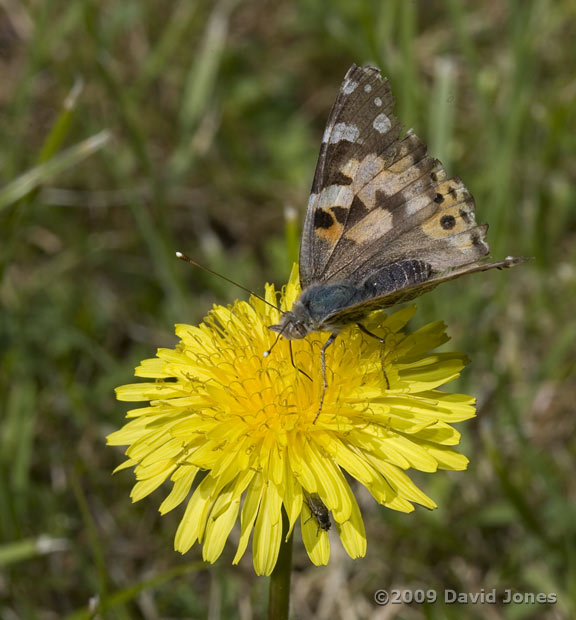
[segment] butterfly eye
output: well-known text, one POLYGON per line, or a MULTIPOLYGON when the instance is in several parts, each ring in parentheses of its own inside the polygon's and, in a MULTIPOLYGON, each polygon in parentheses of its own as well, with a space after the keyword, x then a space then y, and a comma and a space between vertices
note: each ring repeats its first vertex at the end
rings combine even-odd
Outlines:
POLYGON ((292 326, 291 335, 293 339, 301 339, 307 336, 308 330, 305 324, 300 322, 295 322, 292 326))

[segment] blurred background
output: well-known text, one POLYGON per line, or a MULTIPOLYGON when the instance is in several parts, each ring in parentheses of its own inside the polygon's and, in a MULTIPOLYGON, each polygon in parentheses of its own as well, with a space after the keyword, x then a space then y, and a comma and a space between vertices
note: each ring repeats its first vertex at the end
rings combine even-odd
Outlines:
POLYGON ((536 259, 511 271, 487 273, 446 285, 420 300, 413 328, 438 318, 447 322, 452 340, 445 348, 467 352, 472 361, 461 379, 446 388, 478 397, 478 418, 461 425, 464 452, 472 459, 468 471, 412 476, 440 507, 404 515, 363 502, 369 549, 365 559, 350 561, 336 540, 329 567, 312 567, 297 536, 292 610, 295 618, 576 618, 576 482, 575 472, 576 251, 576 4, 570 0, 480 0, 473 3, 427 0, 276 0, 152 0, 0 0, 0 423, 0 618, 87 618, 99 599, 106 618, 263 618, 268 581, 254 576, 249 553, 238 567, 232 567, 233 543, 214 567, 202 564, 200 546, 183 557, 171 550, 182 508, 160 518, 157 510, 166 488, 133 506, 129 500, 133 472, 110 473, 124 459, 120 450, 105 447, 105 435, 123 425, 126 405, 115 401, 113 387, 133 381, 133 368, 160 347, 174 346, 173 323, 198 322, 213 305, 246 296, 230 285, 174 259, 178 249, 259 292, 267 282, 285 283, 294 257, 324 124, 343 76, 352 63, 377 65, 390 79, 400 119, 422 137, 451 174, 461 176, 476 199, 479 221, 489 221, 493 258, 522 254, 536 259), (421 605, 377 607, 372 598, 378 588, 557 593, 556 605, 421 605))

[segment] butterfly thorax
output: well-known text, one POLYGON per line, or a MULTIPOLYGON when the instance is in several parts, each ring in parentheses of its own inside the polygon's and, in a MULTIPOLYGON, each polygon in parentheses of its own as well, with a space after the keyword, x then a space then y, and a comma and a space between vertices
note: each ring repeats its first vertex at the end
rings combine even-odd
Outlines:
POLYGON ((349 306, 361 300, 363 293, 359 288, 351 284, 343 283, 324 285, 312 285, 304 290, 294 304, 291 311, 284 313, 279 324, 270 326, 271 330, 278 332, 288 339, 300 339, 305 337, 309 332, 333 330, 333 326, 328 325, 325 321, 326 317, 335 311, 349 306))

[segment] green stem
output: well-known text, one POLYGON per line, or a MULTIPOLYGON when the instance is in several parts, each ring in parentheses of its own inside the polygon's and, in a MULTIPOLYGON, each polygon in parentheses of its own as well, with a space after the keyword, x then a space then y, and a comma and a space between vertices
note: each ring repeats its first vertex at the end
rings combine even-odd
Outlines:
POLYGON ((277 562, 270 579, 269 598, 269 607, 268 616, 269 620, 288 620, 289 612, 290 578, 291 580, 292 556, 293 538, 292 533, 286 542, 285 536, 289 526, 286 514, 282 510, 283 518, 283 537, 280 548, 277 562))

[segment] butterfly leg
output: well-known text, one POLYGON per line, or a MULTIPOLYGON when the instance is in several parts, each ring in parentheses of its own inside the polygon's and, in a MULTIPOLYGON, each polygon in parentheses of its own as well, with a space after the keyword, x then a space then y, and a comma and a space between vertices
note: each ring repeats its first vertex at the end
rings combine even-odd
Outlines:
POLYGON ((291 363, 294 369, 295 369, 301 373, 311 381, 312 381, 312 378, 304 371, 300 368, 296 366, 294 359, 292 346, 292 342, 293 341, 289 340, 289 345, 290 357, 291 363))
MULTIPOLYGON (((377 340, 384 345, 386 344, 386 338, 382 338, 371 332, 367 329, 361 324, 357 323, 358 328, 365 334, 377 340)), ((390 384, 385 368, 384 362, 382 359, 382 370, 384 377, 386 383, 387 389, 390 389, 390 384)))
POLYGON ((321 350, 321 363, 323 383, 323 390, 321 395, 319 407, 315 417, 313 423, 315 423, 319 416, 321 412, 327 387, 326 368, 325 353, 327 348, 333 343, 337 336, 337 333, 332 333, 326 342, 323 346, 321 350))

